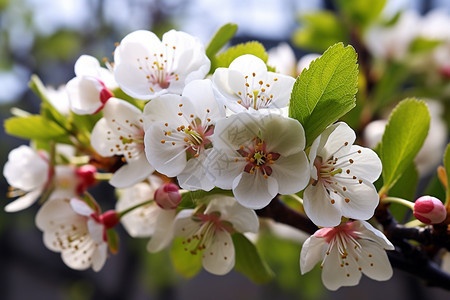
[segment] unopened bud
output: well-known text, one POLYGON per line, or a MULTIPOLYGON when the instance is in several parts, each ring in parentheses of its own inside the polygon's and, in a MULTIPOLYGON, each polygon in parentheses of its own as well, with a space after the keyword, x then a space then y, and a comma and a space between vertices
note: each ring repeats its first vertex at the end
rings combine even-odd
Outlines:
POLYGON ((422 196, 415 201, 414 208, 413 212, 415 217, 422 222, 426 224, 438 224, 442 222, 446 219, 447 212, 442 202, 438 199, 434 197, 430 196, 422 196))
POLYGON ((109 229, 115 227, 120 221, 120 219, 118 213, 114 210, 109 210, 100 215, 100 223, 101 223, 106 227, 104 228, 109 229))
POLYGON ((180 194, 178 186, 172 183, 166 183, 157 189, 154 195, 154 199, 155 201, 161 208, 166 209, 176 209, 178 206, 181 200, 181 194, 180 194))
POLYGON ((86 189, 96 184, 97 182, 95 175, 97 171, 97 169, 92 165, 83 165, 76 170, 76 173, 79 180, 79 182, 76 188, 78 190, 76 190, 78 194, 82 194, 86 189))

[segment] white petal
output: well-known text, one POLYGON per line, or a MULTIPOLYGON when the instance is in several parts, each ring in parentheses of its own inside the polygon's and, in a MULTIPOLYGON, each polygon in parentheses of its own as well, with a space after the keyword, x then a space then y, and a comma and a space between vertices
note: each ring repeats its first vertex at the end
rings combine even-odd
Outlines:
POLYGON ((29 192, 23 196, 17 199, 5 206, 5 211, 8 212, 16 212, 25 209, 29 207, 36 202, 36 201, 40 196, 41 195, 43 190, 41 189, 36 189, 36 190, 29 192))
POLYGON ((274 96, 274 97, 270 106, 272 108, 282 108, 287 106, 289 102, 291 94, 292 89, 295 82, 295 78, 289 76, 271 72, 268 72, 267 77, 267 82, 272 82, 271 87, 269 93, 274 96))
POLYGON ((31 191, 44 186, 48 179, 49 166, 47 161, 42 158, 37 152, 30 147, 25 145, 23 145, 10 151, 8 155, 8 161, 4 164, 3 174, 9 184, 14 187, 24 191, 31 191))
POLYGON ((92 256, 92 269, 96 272, 100 271, 104 265, 106 261, 107 257, 107 253, 108 245, 105 243, 101 243, 103 244, 98 245, 92 256))
POLYGON ((318 183, 316 186, 310 185, 307 187, 304 193, 304 208, 307 215, 315 225, 323 227, 333 227, 339 225, 341 221, 341 214, 337 206, 338 202, 331 204, 331 199, 328 194, 326 190, 322 184, 318 183))
POLYGON ((375 209, 379 202, 379 196, 375 188, 371 183, 364 179, 361 184, 357 183, 347 184, 347 191, 342 193, 343 198, 349 199, 349 202, 344 201, 340 201, 341 203, 340 208, 343 216, 354 219, 362 220, 366 220, 372 217, 375 209))
POLYGON ((303 151, 298 152, 289 156, 282 156, 274 162, 275 163, 269 166, 272 168, 273 172, 270 176, 275 178, 278 183, 278 193, 283 194, 289 194, 296 193, 302 190, 306 187, 310 180, 310 173, 309 164, 306 155, 303 151))
POLYGON ((152 253, 155 253, 160 251, 168 246, 172 240, 174 235, 174 226, 175 222, 176 210, 168 210, 160 209, 160 212, 155 223, 155 230, 147 246, 147 250, 152 253))
POLYGON ((350 170, 350 175, 361 177, 371 182, 377 180, 380 175, 382 170, 382 166, 381 161, 377 154, 371 149, 358 146, 355 145, 351 147, 349 152, 354 154, 347 158, 351 158, 354 162, 348 167, 350 170))
POLYGON ((354 286, 358 284, 360 280, 361 274, 356 263, 351 256, 347 256, 346 260, 342 260, 341 256, 338 252, 337 247, 333 247, 330 252, 325 259, 323 264, 322 275, 322 279, 323 283, 327 289, 332 290, 336 290, 342 286, 354 286))
POLYGON ((358 231, 362 233, 361 238, 368 239, 369 239, 377 243, 381 247, 387 250, 394 250, 395 248, 394 246, 381 231, 376 229, 369 223, 365 221, 357 220, 359 221, 355 221, 355 226, 357 226, 358 230, 358 231))
POLYGON ((267 150, 269 151, 276 152, 284 156, 287 156, 298 152, 304 149, 305 145, 305 139, 304 130, 301 124, 296 120, 289 118, 285 118, 278 115, 270 115, 264 117, 261 121, 264 125, 263 137, 267 144, 267 150))
POLYGON ((91 216, 94 212, 94 210, 85 202, 81 200, 76 198, 72 198, 71 200, 70 198, 70 204, 72 208, 76 213, 81 215, 84 216, 91 216))
POLYGON ((385 250, 375 243, 374 242, 362 239, 359 239, 358 241, 362 247, 362 251, 361 256, 358 262, 361 268, 363 273, 372 279, 382 281, 390 279, 393 275, 393 271, 385 250))
POLYGON ((249 208, 256 209, 260 209, 268 205, 273 198, 277 195, 278 189, 278 184, 276 180, 272 177, 264 178, 262 174, 259 171, 252 174, 244 172, 233 180, 233 193, 237 201, 244 206, 249 208))
POLYGON ((89 234, 92 239, 97 243, 100 244, 104 242, 103 238, 104 230, 105 232, 105 227, 101 224, 94 220, 95 219, 90 218, 87 222, 89 234))
POLYGON ((166 136, 164 134, 165 127, 163 124, 155 123, 149 127, 145 134, 144 139, 146 157, 152 166, 159 172, 169 177, 174 177, 181 173, 186 167, 187 159, 184 146, 186 144, 179 142, 174 145, 168 142, 163 144, 161 140, 166 140, 166 136))
POLYGON ((342 122, 338 122, 330 126, 321 134, 323 141, 320 142, 324 145, 319 145, 318 153, 317 155, 322 157, 323 159, 327 159, 333 156, 337 157, 346 153, 350 152, 350 146, 355 142, 356 136, 354 132, 347 124, 342 122), (347 144, 347 146, 343 146, 347 144))
POLYGON ((218 230, 215 234, 213 243, 203 251, 203 257, 202 259, 203 267, 209 272, 216 275, 222 275, 226 274, 231 271, 234 266, 235 262, 235 254, 233 242, 229 233, 222 230, 218 230))
POLYGON ((259 228, 259 220, 254 210, 244 207, 238 203, 233 198, 233 203, 231 207, 227 211, 227 216, 223 217, 232 224, 234 229, 239 232, 244 233, 248 232, 257 233, 259 228))
POLYGON ((175 218, 174 231, 175 236, 188 237, 193 235, 200 227, 200 222, 196 222, 192 220, 192 215, 194 211, 193 209, 187 209, 180 211, 175 218))
POLYGON ((206 175, 213 184, 223 189, 232 189, 234 179, 242 173, 245 167, 246 163, 238 153, 234 151, 228 151, 226 148, 224 152, 222 149, 212 147, 214 148, 209 152, 207 157, 204 162, 204 167, 206 175), (235 159, 236 158, 240 159, 240 161, 236 162, 235 159))
POLYGON ((141 181, 153 173, 155 169, 151 166, 143 153, 135 159, 131 160, 116 171, 108 183, 117 188, 123 188, 131 186, 141 181))
POLYGON ((303 244, 301 251, 300 258, 300 269, 302 275, 310 271, 318 262, 322 260, 325 254, 327 244, 323 238, 318 238, 314 236, 310 236, 303 244))
POLYGON ((76 77, 70 80, 66 85, 67 92, 69 97, 71 110, 76 113, 81 115, 88 114, 92 114, 98 111, 103 105, 100 98, 100 92, 104 87, 97 78, 88 76, 84 76, 80 77, 76 77))
POLYGON ((199 190, 210 191, 215 186, 209 179, 206 175, 203 163, 206 157, 206 153, 200 153, 199 157, 188 160, 185 168, 177 177, 179 183, 182 189, 186 189, 192 191, 199 190))
POLYGON ((99 78, 99 74, 98 70, 101 68, 99 63, 97 59, 95 57, 88 55, 81 55, 77 60, 75 63, 74 68, 75 73, 77 77, 80 76, 90 76, 99 78))
POLYGON ((263 60, 253 55, 248 54, 237 57, 235 60, 234 59, 231 63, 229 67, 230 70, 236 70, 241 72, 244 76, 248 75, 249 77, 252 76, 252 73, 259 74, 257 75, 264 74, 264 76, 267 72, 267 68, 266 65, 263 60))

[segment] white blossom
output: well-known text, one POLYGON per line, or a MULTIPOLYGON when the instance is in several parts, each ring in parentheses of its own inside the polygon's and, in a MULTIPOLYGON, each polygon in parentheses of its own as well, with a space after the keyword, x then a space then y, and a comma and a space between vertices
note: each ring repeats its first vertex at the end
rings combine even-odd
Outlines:
POLYGON ((191 81, 197 79, 204 79, 210 68, 210 62, 205 53, 204 47, 198 39, 184 32, 172 30, 164 34, 161 41, 155 34, 149 31, 142 30, 138 30, 127 35, 116 49, 114 58, 115 62, 115 79, 124 92, 133 97, 146 100, 151 99, 165 93, 181 94, 185 85, 191 81))
POLYGON ((86 55, 82 55, 76 62, 74 67, 76 76, 67 83, 66 88, 69 97, 71 110, 76 113, 81 115, 88 114, 95 114, 103 108, 105 104, 113 95, 111 91, 118 87, 114 80, 112 71, 106 68, 101 67, 98 61, 94 57, 86 55))
POLYGON ((315 232, 312 236, 307 239, 302 248, 300 258, 300 268, 302 274, 307 273, 321 260, 322 276, 322 281, 326 288, 330 290, 336 290, 342 286, 353 286, 358 284, 363 273, 370 278, 375 280, 382 281, 390 279, 393 273, 392 269, 385 250, 394 250, 392 243, 379 231, 374 228, 368 223, 364 221, 352 221, 333 228, 322 228, 315 232))
POLYGON ((152 100, 144 107, 145 121, 145 151, 149 162, 154 166, 157 171, 170 177, 176 176, 182 188, 190 190, 202 189, 207 191, 215 187, 206 176, 203 163, 211 146, 210 139, 213 133, 215 121, 226 116, 217 103, 209 80, 196 80, 186 85, 181 96, 173 94, 166 94, 152 100))
POLYGON ((203 206, 196 209, 190 209, 182 210, 177 216, 175 220, 175 235, 185 237, 185 250, 194 255, 201 253, 203 267, 209 272, 218 275, 223 275, 227 273, 234 267, 235 261, 235 254, 233 242, 230 233, 237 232, 243 233, 248 232, 257 233, 259 224, 256 214, 253 210, 241 206, 234 198, 222 196, 218 196, 212 200, 206 207, 203 206))
POLYGON ((103 118, 98 121, 94 127, 91 136, 91 146, 101 155, 107 157, 117 155, 121 155, 125 164, 116 171, 110 181, 110 184, 118 188, 128 187, 142 180, 151 174, 154 170, 145 157, 144 144, 143 113, 137 107, 123 100, 115 98, 111 98, 105 106, 103 118))
POLYGON ((372 216, 379 201, 378 193, 373 183, 380 175, 382 170, 381 161, 374 151, 368 148, 352 145, 356 137, 354 131, 346 124, 341 122, 329 126, 312 144, 309 154, 312 184, 307 187, 304 193, 304 209, 309 218, 318 226, 331 227, 340 224, 342 216, 355 219, 366 220, 372 216))
POLYGON ((78 199, 59 198, 47 202, 41 207, 36 216, 36 224, 39 229, 44 232, 43 239, 45 246, 51 250, 56 252, 60 252, 63 262, 72 269, 83 270, 92 267, 94 271, 99 271, 103 266, 106 260, 108 245, 105 238, 104 232, 105 228, 98 220, 97 213, 84 202, 78 199))
POLYGON ((152 237, 147 245, 147 250, 152 253, 157 252, 167 247, 173 239, 173 226, 176 213, 176 209, 163 209, 157 205, 156 201, 153 201, 155 192, 162 183, 161 179, 155 176, 150 176, 147 182, 140 182, 131 187, 119 191, 120 197, 116 205, 116 210, 120 212, 150 200, 152 202, 139 207, 126 214, 121 218, 121 222, 131 237, 152 237))
POLYGON ((306 155, 303 150, 305 146, 305 137, 303 128, 298 121, 278 115, 271 115, 239 113, 225 119, 219 120, 216 124, 215 132, 212 138, 213 148, 204 165, 208 175, 216 186, 225 189, 232 189, 237 201, 246 207, 257 209, 264 207, 278 194, 290 194, 298 192, 304 188, 309 181, 310 172, 306 155))
POLYGON ((212 79, 216 92, 220 99, 227 108, 236 113, 245 111, 252 112, 260 110, 269 109, 273 112, 287 107, 289 102, 291 91, 295 80, 293 77, 268 71, 265 62, 254 55, 246 54, 235 59, 228 68, 217 68, 214 73, 212 79))

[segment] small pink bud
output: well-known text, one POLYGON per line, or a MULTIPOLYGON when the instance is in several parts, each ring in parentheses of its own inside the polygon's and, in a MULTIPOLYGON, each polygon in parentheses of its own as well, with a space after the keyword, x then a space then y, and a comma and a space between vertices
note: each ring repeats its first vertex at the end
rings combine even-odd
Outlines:
POLYGON ((106 229, 109 229, 115 227, 120 221, 120 220, 119 216, 115 210, 109 210, 100 215, 99 221, 105 226, 106 229))
POLYGON ((179 204, 181 200, 181 194, 180 194, 178 186, 172 183, 167 183, 155 190, 154 199, 159 206, 164 209, 176 209, 179 204))
POLYGON ((447 213, 445 208, 442 202, 438 199, 434 197, 430 196, 422 196, 415 201, 414 208, 413 212, 415 217, 422 222, 426 224, 437 224, 443 222, 446 218, 447 213))
POLYGON ((76 188, 76 192, 79 194, 83 193, 86 189, 96 184, 97 182, 95 175, 97 171, 97 169, 92 165, 83 165, 76 170, 76 174, 79 180, 79 182, 76 188))

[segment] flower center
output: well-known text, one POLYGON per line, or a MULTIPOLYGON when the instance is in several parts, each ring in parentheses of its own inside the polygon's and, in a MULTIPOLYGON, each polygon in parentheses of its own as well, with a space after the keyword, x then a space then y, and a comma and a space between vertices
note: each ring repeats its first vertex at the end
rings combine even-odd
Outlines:
POLYGON ((266 143, 258 137, 253 137, 253 143, 248 147, 241 146, 237 151, 247 162, 243 170, 248 173, 253 174, 258 170, 262 173, 265 178, 268 178, 272 173, 272 169, 270 166, 276 160, 280 157, 280 153, 271 152, 267 151, 266 147, 266 143))
POLYGON ((206 214, 200 212, 195 214, 192 218, 194 222, 198 222, 201 224, 197 231, 191 236, 190 236, 183 241, 184 249, 194 255, 197 254, 197 251, 201 251, 206 248, 210 246, 214 240, 214 236, 217 231, 225 230, 231 233, 233 232, 233 229, 231 223, 220 219, 220 212, 214 212, 206 214))
POLYGON ((172 81, 179 81, 179 76, 174 72, 175 66, 175 62, 174 64, 176 48, 175 46, 170 47, 166 42, 163 49, 160 53, 154 53, 153 56, 147 56, 144 58, 137 58, 138 65, 140 70, 144 73, 147 80, 150 86, 150 91, 153 92, 168 88, 172 81))
MULTIPOLYGON (((256 77, 256 73, 253 72, 251 76, 245 76, 245 85, 244 92, 238 91, 238 97, 242 100, 238 100, 238 103, 245 107, 247 109, 252 108, 256 110, 269 107, 272 102, 274 96, 270 93, 271 85, 270 83, 265 82, 262 80, 257 81, 256 77)), ((279 81, 278 79, 274 77, 273 82, 279 81)))
MULTIPOLYGON (((214 126, 211 122, 211 120, 208 116, 211 110, 206 109, 207 114, 205 118, 201 119, 193 114, 186 114, 181 111, 183 104, 179 104, 180 110, 178 114, 179 117, 183 118, 185 125, 181 125, 172 130, 164 130, 165 138, 161 140, 161 143, 175 146, 180 143, 183 144, 184 149, 183 152, 186 151, 188 158, 193 157, 198 157, 203 150, 213 146, 209 138, 214 133, 214 126)), ((169 129, 169 123, 163 124, 169 129)))
POLYGON ((143 120, 139 118, 139 124, 136 124, 127 119, 125 120, 112 119, 111 121, 113 125, 111 130, 107 130, 107 141, 116 140, 117 142, 114 147, 110 147, 110 152, 117 155, 123 155, 124 162, 130 160, 139 155, 141 155, 144 149, 144 131, 142 127, 143 120))

